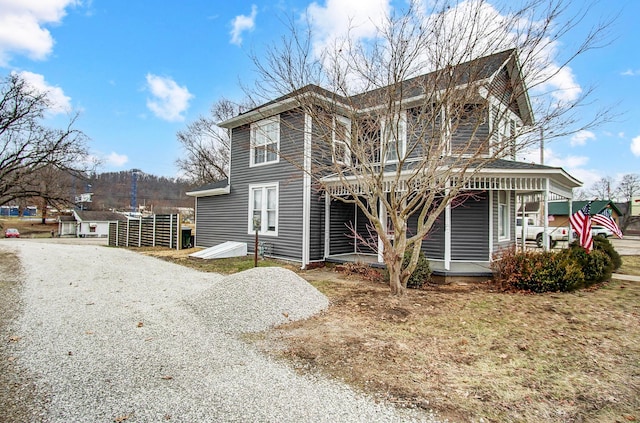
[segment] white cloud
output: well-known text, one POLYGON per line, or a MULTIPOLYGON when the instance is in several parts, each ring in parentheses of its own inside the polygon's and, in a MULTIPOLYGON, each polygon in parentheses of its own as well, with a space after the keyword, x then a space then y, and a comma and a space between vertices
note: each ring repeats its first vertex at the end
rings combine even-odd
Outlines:
POLYGON ((627 69, 626 71, 620 73, 620 75, 625 76, 639 76, 640 74, 640 69, 638 70, 627 69))
POLYGON ((538 85, 537 89, 541 91, 549 91, 554 99, 562 103, 568 103, 576 100, 582 92, 582 89, 575 79, 572 69, 568 66, 561 68, 552 63, 548 63, 544 69, 540 73, 537 77, 544 82, 538 85))
POLYGON ((595 134, 593 132, 586 130, 583 130, 579 131, 571 137, 570 141, 570 145, 573 146, 581 146, 585 145, 588 140, 595 140, 596 138, 595 134))
POLYGON ((635 156, 640 157, 640 135, 635 137, 634 137, 631 142, 630 147, 631 151, 635 156))
MULTIPOLYGON (((421 15, 421 22, 413 21, 420 28, 432 28, 431 44, 427 41, 423 46, 414 46, 423 52, 417 56, 415 73, 424 73, 456 60, 469 60, 513 47, 524 34, 536 33, 544 28, 544 23, 525 19, 523 14, 515 14, 507 7, 504 12, 484 0, 463 0, 442 14, 438 14, 440 2, 422 2, 417 14, 421 15)), ((326 0, 311 3, 306 12, 313 36, 313 50, 316 56, 341 50, 340 56, 331 58, 336 59, 329 64, 343 68, 339 71, 348 80, 359 76, 347 75, 351 63, 345 63, 342 57, 353 59, 344 53, 344 46, 339 43, 348 37, 352 46, 379 37, 393 11, 390 0, 326 0)), ((548 37, 535 44, 536 52, 522 51, 521 58, 526 58, 525 70, 527 85, 548 101, 563 105, 577 100, 583 91, 570 67, 556 65, 553 59, 562 51, 559 43, 548 37)))
POLYGON ((163 77, 147 73, 146 77, 147 83, 147 87, 153 96, 153 98, 147 100, 147 107, 159 118, 172 122, 185 120, 183 114, 189 107, 189 102, 193 97, 186 87, 181 87, 169 77, 163 77))
POLYGON ((115 152, 112 152, 108 155, 107 155, 105 159, 106 163, 112 166, 117 167, 121 167, 125 165, 128 161, 129 160, 127 155, 119 154, 115 152))
POLYGON ((50 33, 43 25, 60 23, 62 19, 66 14, 65 8, 80 4, 78 0, 0 0, 0 43, 0 66, 7 66, 12 55, 23 54, 35 60, 43 60, 49 55, 53 47, 54 41, 50 33))
POLYGON ((48 111, 53 115, 58 114, 67 113, 72 110, 70 97, 66 96, 60 87, 49 85, 45 80, 43 75, 38 74, 26 71, 16 73, 30 86, 41 93, 45 93, 50 104, 48 111))
POLYGON ((231 39, 230 42, 236 45, 241 46, 242 42, 242 36, 243 32, 250 31, 255 27, 255 19, 257 15, 257 9, 256 5, 252 5, 251 13, 249 16, 243 15, 239 15, 235 17, 232 21, 231 39))
POLYGON ((307 9, 306 14, 312 26, 312 31, 314 35, 314 51, 318 53, 338 40, 348 35, 357 40, 362 38, 375 37, 379 27, 390 12, 390 0, 353 0, 349 1, 339 0, 327 0, 324 7, 315 2, 311 3, 307 9))

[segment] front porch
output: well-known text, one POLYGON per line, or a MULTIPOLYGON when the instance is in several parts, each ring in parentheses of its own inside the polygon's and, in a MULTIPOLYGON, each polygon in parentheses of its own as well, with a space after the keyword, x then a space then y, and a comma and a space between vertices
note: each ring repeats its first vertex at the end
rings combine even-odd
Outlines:
MULTIPOLYGON (((516 244, 516 216, 521 203, 534 197, 542 199, 544 214, 548 209, 548 201, 556 199, 572 199, 572 189, 581 184, 561 169, 532 164, 506 161, 497 161, 492 169, 484 169, 464 181, 464 191, 475 193, 460 206, 448 205, 446 211, 437 220, 428 236, 422 242, 422 250, 430 262, 434 275, 459 278, 463 277, 486 278, 492 275, 490 267, 493 254, 516 244)), ((363 196, 369 190, 354 179, 350 187, 342 180, 331 181, 329 177, 326 181, 324 236, 324 261, 335 263, 360 263, 378 267, 384 267, 381 241, 363 212, 355 204, 339 200, 354 195, 363 196)), ((383 223, 387 221, 387 212, 380 203, 370 207, 383 223)), ((409 229, 418 227, 416 217, 409 220, 409 229)))

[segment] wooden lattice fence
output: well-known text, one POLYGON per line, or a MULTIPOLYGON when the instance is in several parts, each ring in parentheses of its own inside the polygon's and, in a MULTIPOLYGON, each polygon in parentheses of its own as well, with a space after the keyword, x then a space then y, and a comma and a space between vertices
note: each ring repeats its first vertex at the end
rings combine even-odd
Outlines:
POLYGON ((109 226, 109 246, 115 246, 137 247, 158 246, 179 249, 181 248, 181 231, 180 218, 179 214, 164 214, 162 215, 154 215, 149 217, 133 218, 128 218, 124 221, 111 222, 109 226))

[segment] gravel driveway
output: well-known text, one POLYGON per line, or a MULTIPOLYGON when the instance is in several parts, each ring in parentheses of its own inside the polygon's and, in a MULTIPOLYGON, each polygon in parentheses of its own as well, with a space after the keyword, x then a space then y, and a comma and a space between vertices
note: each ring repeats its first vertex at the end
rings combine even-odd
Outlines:
MULTIPOLYGON (((292 272, 282 269, 255 269, 228 277, 200 272, 124 250, 95 245, 72 245, 32 240, 3 240, 0 244, 0 254, 16 252, 22 265, 17 316, 2 329, 9 339, 4 356, 33 387, 33 394, 20 397, 22 390, 14 388, 15 401, 22 401, 34 420, 52 422, 158 422, 163 421, 208 422, 368 422, 407 421, 425 416, 378 403, 340 383, 320 377, 299 375, 284 363, 267 358, 238 336, 242 332, 259 330, 290 319, 303 318, 327 307, 326 298, 292 272)), ((1 421, 19 421, 19 416, 0 416, 1 421)))

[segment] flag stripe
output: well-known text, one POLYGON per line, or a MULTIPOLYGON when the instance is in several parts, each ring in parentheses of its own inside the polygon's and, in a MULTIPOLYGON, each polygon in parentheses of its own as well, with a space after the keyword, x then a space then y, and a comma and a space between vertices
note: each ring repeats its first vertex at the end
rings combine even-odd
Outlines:
POLYGON ((579 243, 587 252, 591 251, 593 242, 591 228, 590 206, 591 202, 589 202, 580 210, 569 217, 569 220, 572 227, 578 235, 579 243))
POLYGON ((592 217, 592 222, 599 224, 612 231, 618 238, 622 239, 623 235, 620 229, 616 223, 613 219, 603 214, 597 214, 592 217))

